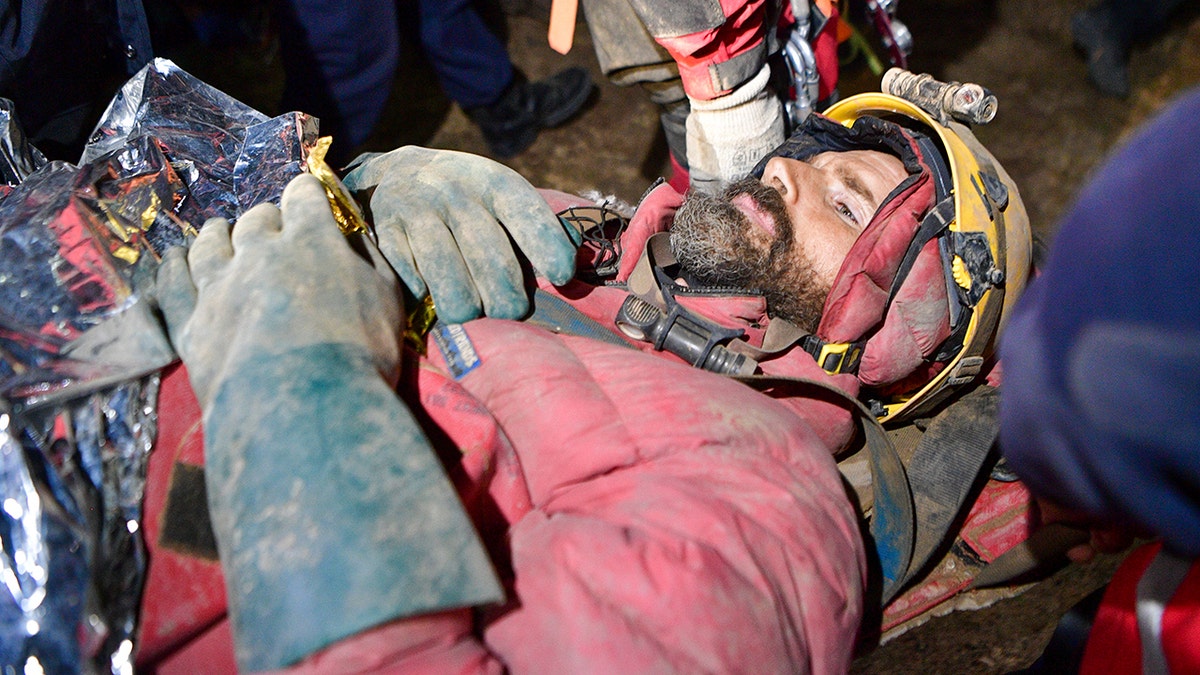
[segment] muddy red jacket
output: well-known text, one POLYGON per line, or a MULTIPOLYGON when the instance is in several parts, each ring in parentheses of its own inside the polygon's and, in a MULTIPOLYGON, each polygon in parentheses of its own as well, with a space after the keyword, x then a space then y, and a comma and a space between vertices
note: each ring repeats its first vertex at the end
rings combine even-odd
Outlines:
MULTIPOLYGON (((790 3, 778 3, 767 0, 722 0, 718 3, 688 3, 676 4, 634 3, 654 38, 676 62, 685 92, 695 99, 708 100, 727 94, 754 75, 777 47, 775 34, 779 26, 789 27, 794 20, 790 3)), ((837 86, 837 19, 839 14, 835 3, 822 1, 813 3, 823 19, 810 36, 820 78, 818 100, 825 100, 837 86)))
MULTIPOLYGON (((641 343, 615 344, 512 321, 483 319, 463 324, 454 341, 472 357, 451 359, 431 340, 425 357, 410 353, 399 394, 413 407, 444 461, 509 590, 505 606, 460 610, 396 621, 339 643, 299 665, 317 672, 390 669, 407 672, 494 672, 737 671, 752 663, 756 672, 838 672, 847 670, 862 612, 866 565, 858 522, 832 457, 851 438, 851 419, 841 407, 806 399, 774 399, 732 379, 702 371, 641 343)), ((173 370, 162 381, 159 445, 151 461, 145 524, 151 559, 142 620, 139 665, 162 673, 234 668, 222 580, 211 535, 204 525, 200 415, 182 370, 173 370)), ((663 184, 645 199, 622 238, 628 260, 635 260, 650 233, 665 229, 682 197, 663 184)), ((747 330, 749 342, 761 338, 766 321, 764 300, 755 296, 697 298, 696 311, 747 330)), ((625 291, 575 282, 549 290, 604 326, 611 326, 625 291)), ((852 376, 829 377, 799 350, 763 363, 763 371, 821 379, 854 395, 858 386, 852 376)), ((568 205, 566 195, 546 193, 555 209, 568 205)))

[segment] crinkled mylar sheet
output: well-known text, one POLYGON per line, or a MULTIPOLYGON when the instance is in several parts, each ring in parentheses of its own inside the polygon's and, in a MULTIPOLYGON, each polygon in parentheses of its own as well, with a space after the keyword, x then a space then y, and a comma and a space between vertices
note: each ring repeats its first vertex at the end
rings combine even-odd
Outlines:
POLYGON ((317 140, 317 120, 299 112, 270 118, 189 75, 169 61, 157 58, 132 78, 113 99, 91 137, 79 163, 49 162, 25 141, 10 103, 0 98, 0 264, 0 667, 27 672, 130 672, 146 561, 140 527, 147 458, 154 439, 159 371, 174 358, 144 296, 161 255, 169 247, 188 244, 210 216, 234 220, 255 203, 278 200, 290 179, 307 168, 307 157, 317 140))

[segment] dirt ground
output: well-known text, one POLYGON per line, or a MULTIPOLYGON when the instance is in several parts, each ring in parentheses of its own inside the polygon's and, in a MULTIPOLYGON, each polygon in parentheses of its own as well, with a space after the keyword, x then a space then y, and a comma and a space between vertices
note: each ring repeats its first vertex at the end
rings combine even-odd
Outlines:
MULTIPOLYGON (((913 31, 915 48, 910 67, 942 79, 982 83, 999 97, 999 114, 993 123, 976 131, 1018 183, 1036 232, 1051 241, 1057 221, 1091 171, 1114 145, 1178 93, 1200 82, 1200 13, 1195 5, 1185 9, 1156 40, 1136 47, 1131 60, 1132 95, 1126 102, 1101 97, 1088 84, 1082 59, 1072 47, 1068 21, 1086 0, 902 0, 898 15, 913 31)), ((634 204, 649 184, 667 169, 666 144, 659 130, 656 111, 639 90, 617 88, 600 77, 585 26, 578 25, 574 50, 562 57, 546 46, 544 18, 513 14, 507 19, 508 42, 514 61, 534 79, 571 64, 589 68, 599 85, 593 105, 566 126, 543 133, 529 151, 507 162, 536 185, 576 192, 594 189, 634 204)), ((855 673, 1005 673, 1029 665, 1042 649, 1061 613, 1109 577, 1117 559, 1105 558, 1091 565, 1068 567, 1022 595, 980 611, 961 611, 932 621, 862 655, 852 666, 855 673)), ((368 145, 370 149, 386 150, 408 143, 488 154, 480 135, 463 114, 440 94, 430 71, 410 53, 405 70, 398 79, 389 115, 368 145)), ((186 69, 265 112, 273 113, 279 84, 275 51, 268 44, 236 50, 177 50, 171 55, 186 69)), ((844 66, 840 95, 876 88, 879 80, 860 60, 844 66)))

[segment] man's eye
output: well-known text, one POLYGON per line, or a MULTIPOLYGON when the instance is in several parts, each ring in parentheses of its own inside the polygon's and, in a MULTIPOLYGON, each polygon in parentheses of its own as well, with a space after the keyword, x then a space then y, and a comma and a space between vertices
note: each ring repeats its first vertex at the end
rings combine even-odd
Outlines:
POLYGON ((851 221, 858 226, 859 222, 850 208, 845 203, 839 202, 836 205, 837 212, 851 221))

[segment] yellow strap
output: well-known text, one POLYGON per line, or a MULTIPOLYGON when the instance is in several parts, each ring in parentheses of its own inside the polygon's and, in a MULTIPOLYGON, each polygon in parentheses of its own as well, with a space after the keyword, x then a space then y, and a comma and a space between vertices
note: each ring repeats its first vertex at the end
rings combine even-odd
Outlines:
POLYGON ((817 363, 822 369, 831 374, 840 374, 851 365, 856 364, 861 353, 861 348, 855 343, 825 343, 821 348, 820 352, 815 358, 817 363))

